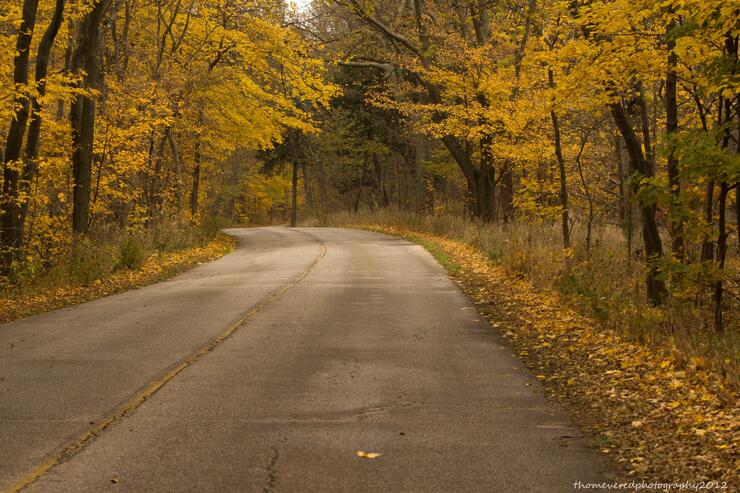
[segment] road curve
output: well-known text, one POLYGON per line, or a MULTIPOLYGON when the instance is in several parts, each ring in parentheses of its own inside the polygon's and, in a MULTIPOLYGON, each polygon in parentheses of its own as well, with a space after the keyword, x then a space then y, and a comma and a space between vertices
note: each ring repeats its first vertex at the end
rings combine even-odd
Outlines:
POLYGON ((403 240, 364 231, 316 228, 230 229, 240 246, 231 254, 166 282, 0 326, 0 491, 69 492, 419 491, 556 492, 573 490, 573 481, 597 482, 605 477, 603 464, 562 409, 545 398, 540 384, 513 355, 511 348, 478 317, 472 305, 425 250, 403 240), (358 458, 356 451, 381 453, 376 459, 358 458))

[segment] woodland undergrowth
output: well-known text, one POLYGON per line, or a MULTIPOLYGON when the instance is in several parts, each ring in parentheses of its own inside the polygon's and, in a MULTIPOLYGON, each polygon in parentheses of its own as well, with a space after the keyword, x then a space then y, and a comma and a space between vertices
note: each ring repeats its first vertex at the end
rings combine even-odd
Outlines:
POLYGON ((20 264, 18 269, 0 285, 0 324, 37 313, 88 301, 163 280, 199 263, 215 259, 231 251, 234 245, 233 238, 218 232, 223 225, 220 220, 209 220, 184 226, 173 223, 163 223, 145 231, 126 231, 112 230, 65 243, 56 241, 54 255, 29 257, 28 261, 20 264))

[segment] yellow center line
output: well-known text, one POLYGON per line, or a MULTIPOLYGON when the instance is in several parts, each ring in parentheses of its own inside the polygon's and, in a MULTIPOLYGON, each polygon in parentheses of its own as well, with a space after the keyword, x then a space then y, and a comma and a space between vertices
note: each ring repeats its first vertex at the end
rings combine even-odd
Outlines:
POLYGON ((15 493, 25 488, 37 480, 57 465, 73 456, 109 427, 129 414, 137 408, 180 373, 214 349, 235 333, 243 324, 280 297, 304 279, 327 253, 326 244, 320 242, 321 252, 301 275, 290 283, 274 292, 261 301, 248 312, 201 348, 193 352, 167 373, 152 381, 91 428, 82 433, 78 438, 57 453, 50 456, 43 462, 28 472, 4 491, 4 493, 15 493))

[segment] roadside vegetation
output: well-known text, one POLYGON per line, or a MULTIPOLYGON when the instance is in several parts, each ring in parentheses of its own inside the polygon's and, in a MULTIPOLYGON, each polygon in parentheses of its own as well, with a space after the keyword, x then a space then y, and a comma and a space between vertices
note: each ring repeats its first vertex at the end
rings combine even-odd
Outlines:
MULTIPOLYGON (((667 344, 651 346, 631 341, 622 334, 606 330, 598 320, 583 315, 561 295, 537 285, 523 276, 521 271, 506 268, 480 245, 472 246, 474 238, 451 239, 443 232, 430 233, 418 222, 397 226, 379 223, 378 219, 399 221, 399 217, 367 215, 356 219, 375 220, 375 223, 346 223, 352 226, 402 237, 423 245, 440 261, 460 287, 471 297, 482 316, 513 345, 518 355, 542 383, 550 396, 563 404, 589 434, 592 444, 611 460, 616 471, 627 477, 665 483, 666 478, 689 478, 693 481, 717 481, 729 488, 739 480, 735 452, 740 444, 736 390, 723 376, 709 368, 707 358, 698 356, 686 358, 686 354, 667 344)), ((561 437, 561 446, 567 446, 568 437, 561 437)))
MULTIPOLYGON (((527 279, 534 289, 543 293, 555 292, 564 303, 591 319, 596 329, 619 336, 623 340, 668 351, 680 364, 696 365, 725 379, 729 386, 740 389, 739 354, 740 330, 729 330, 718 332, 713 330, 711 306, 703 305, 694 299, 684 300, 674 299, 660 308, 649 306, 643 287, 644 265, 639 256, 626 254, 624 236, 618 229, 603 227, 595 233, 592 247, 586 251, 581 230, 573 229, 574 246, 565 251, 560 244, 558 226, 541 221, 523 222, 502 225, 488 224, 449 215, 437 216, 424 216, 396 210, 383 210, 350 215, 345 213, 332 216, 326 223, 339 226, 372 225, 383 228, 395 228, 399 231, 425 233, 460 241, 475 248, 494 264, 503 268, 512 275, 527 279)), ((729 327, 738 327, 740 310, 728 311, 729 327)), ((458 267, 448 264, 454 274, 458 267)))
POLYGON ((215 259, 231 251, 236 243, 233 238, 218 232, 222 222, 211 222, 206 227, 185 229, 172 226, 144 234, 127 233, 110 233, 108 237, 86 238, 65 251, 58 252, 54 262, 47 264, 27 262, 23 271, 16 271, 13 278, 0 285, 0 324, 38 313, 73 305, 164 280, 195 265, 215 259))

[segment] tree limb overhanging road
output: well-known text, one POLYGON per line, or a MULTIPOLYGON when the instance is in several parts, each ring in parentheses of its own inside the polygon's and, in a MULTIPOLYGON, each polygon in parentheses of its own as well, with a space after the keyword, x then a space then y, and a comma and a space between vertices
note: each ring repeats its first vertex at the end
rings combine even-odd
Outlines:
POLYGON ((403 240, 370 232, 340 229, 255 228, 229 230, 240 241, 236 252, 166 282, 0 326, 0 490, 41 492, 168 491, 572 491, 574 482, 603 482, 605 467, 565 412, 546 398, 540 384, 514 356, 511 348, 479 318, 472 304, 424 249, 403 240), (382 454, 373 459, 358 456, 359 451, 382 454))

